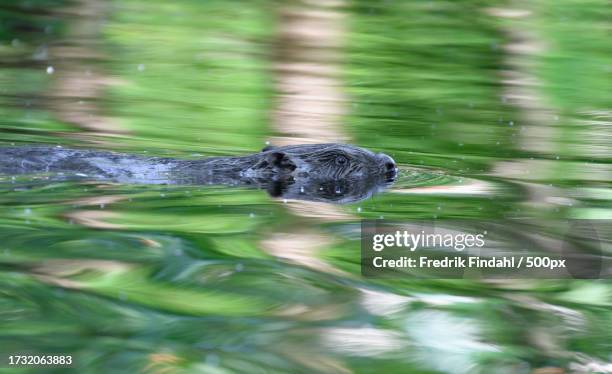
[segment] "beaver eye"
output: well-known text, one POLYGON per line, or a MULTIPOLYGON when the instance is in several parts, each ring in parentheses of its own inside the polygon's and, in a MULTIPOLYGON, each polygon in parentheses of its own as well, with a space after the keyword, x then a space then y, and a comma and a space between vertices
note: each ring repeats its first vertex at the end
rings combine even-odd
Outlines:
POLYGON ((344 155, 340 155, 335 158, 335 162, 336 164, 341 166, 346 164, 348 161, 347 157, 343 156, 344 155))

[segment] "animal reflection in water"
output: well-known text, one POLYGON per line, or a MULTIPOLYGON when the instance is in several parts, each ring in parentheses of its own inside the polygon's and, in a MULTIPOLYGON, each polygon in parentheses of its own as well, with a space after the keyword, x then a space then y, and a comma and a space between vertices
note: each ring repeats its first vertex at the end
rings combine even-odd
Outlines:
POLYGON ((348 203, 363 200, 382 190, 393 182, 397 175, 396 163, 392 158, 382 153, 375 153, 365 149, 349 145, 332 143, 328 144, 298 145, 279 147, 267 147, 255 154, 232 157, 216 157, 192 160, 124 154, 106 151, 32 146, 10 147, 0 148, 0 175, 47 175, 53 180, 80 179, 106 180, 126 184, 211 185, 246 186, 265 189, 274 197, 336 203, 348 203))

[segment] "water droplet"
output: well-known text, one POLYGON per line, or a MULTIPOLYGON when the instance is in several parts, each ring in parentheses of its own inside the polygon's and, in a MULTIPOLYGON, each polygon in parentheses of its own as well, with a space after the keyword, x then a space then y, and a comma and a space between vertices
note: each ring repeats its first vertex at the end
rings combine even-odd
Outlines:
POLYGON ((24 214, 26 215, 30 215, 32 211, 31 210, 30 208, 25 208, 24 210, 24 214))
POLYGON ((35 52, 33 53, 32 58, 39 61, 45 60, 48 58, 48 54, 46 45, 41 45, 41 46, 37 48, 35 52))
POLYGON ((255 214, 254 213, 250 213, 249 216, 250 218, 254 218, 255 216, 255 214))
POLYGON ((283 199, 283 203, 286 204, 288 203, 288 200, 287 199, 283 199))
POLYGON ((359 206, 357 209, 357 212, 361 212, 362 210, 361 206, 360 208, 359 206))
POLYGON ((53 66, 48 66, 46 69, 46 73, 48 74, 52 74, 54 73, 54 69, 53 66))
POLYGON ((304 193, 305 191, 303 186, 301 186, 300 189, 300 193, 304 193))
POLYGON ((209 353, 211 354, 207 354, 205 360, 206 364, 209 366, 215 367, 219 365, 219 360, 220 362, 219 356, 213 353, 209 353))

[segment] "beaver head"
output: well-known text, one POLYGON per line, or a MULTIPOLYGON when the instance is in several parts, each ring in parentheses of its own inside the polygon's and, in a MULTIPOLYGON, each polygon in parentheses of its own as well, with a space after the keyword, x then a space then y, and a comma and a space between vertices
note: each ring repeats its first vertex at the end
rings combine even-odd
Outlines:
POLYGON ((267 147, 258 155, 259 160, 251 169, 256 170, 266 170, 271 171, 278 176, 289 175, 302 178, 308 177, 323 180, 340 180, 366 178, 372 178, 386 182, 392 182, 397 174, 397 167, 395 161, 389 156, 382 153, 375 153, 365 149, 349 145, 332 143, 332 144, 297 145, 278 147, 267 147))

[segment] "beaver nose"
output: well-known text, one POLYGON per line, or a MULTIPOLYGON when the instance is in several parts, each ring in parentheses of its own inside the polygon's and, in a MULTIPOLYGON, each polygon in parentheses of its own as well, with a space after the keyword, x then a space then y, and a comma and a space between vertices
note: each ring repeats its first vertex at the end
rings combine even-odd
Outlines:
POLYGON ((385 170, 385 176, 387 176, 387 178, 392 180, 396 176, 397 172, 397 166, 394 160, 390 156, 381 153, 378 156, 381 161, 380 161, 383 166, 385 170))
POLYGON ((387 171, 391 171, 396 169, 396 164, 394 160, 389 156, 382 153, 378 155, 381 162, 384 166, 387 171))

